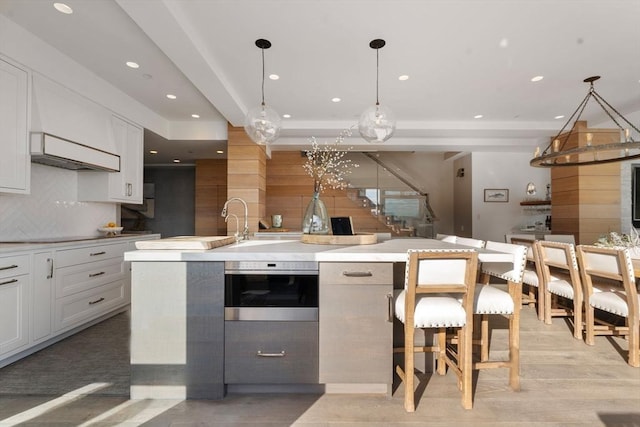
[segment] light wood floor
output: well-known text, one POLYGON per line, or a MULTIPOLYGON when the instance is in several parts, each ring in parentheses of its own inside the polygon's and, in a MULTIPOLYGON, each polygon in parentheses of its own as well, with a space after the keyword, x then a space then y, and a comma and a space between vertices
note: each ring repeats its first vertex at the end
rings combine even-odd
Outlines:
MULTIPOLYGON (((417 411, 412 414, 404 413, 401 385, 391 397, 368 395, 339 395, 271 394, 231 395, 220 401, 129 400, 127 396, 100 392, 110 386, 99 386, 99 382, 110 383, 109 370, 104 368, 118 358, 126 360, 126 349, 116 354, 112 348, 94 348, 90 349, 105 355, 99 368, 102 378, 93 378, 73 391, 63 390, 57 394, 28 395, 30 381, 35 391, 46 368, 34 372, 33 364, 25 363, 0 370, 0 383, 5 379, 9 382, 19 374, 29 379, 25 390, 0 388, 0 426, 240 426, 445 426, 640 426, 640 369, 629 367, 624 360, 625 341, 617 338, 598 337, 595 346, 590 347, 572 337, 569 327, 562 319, 554 319, 554 325, 545 325, 536 319, 532 309, 524 308, 522 317, 521 338, 521 365, 522 391, 513 393, 506 385, 506 373, 501 370, 484 371, 477 377, 473 410, 463 410, 460 405, 460 397, 452 374, 443 377, 427 375, 420 384, 417 411)), ((61 354, 73 354, 76 346, 87 347, 81 340, 62 342, 47 350, 48 364, 60 362, 61 354)), ((126 323, 121 319, 96 325, 99 333, 127 337, 126 323)), ((69 362, 56 381, 78 384, 79 371, 91 368, 69 362)), ((497 329, 492 336, 493 350, 498 352, 506 340, 506 330, 497 329)), ((81 334, 96 334, 91 328, 81 334)), ((49 373, 47 381, 56 377, 49 373)), ((113 341, 106 344, 113 347, 113 341)))

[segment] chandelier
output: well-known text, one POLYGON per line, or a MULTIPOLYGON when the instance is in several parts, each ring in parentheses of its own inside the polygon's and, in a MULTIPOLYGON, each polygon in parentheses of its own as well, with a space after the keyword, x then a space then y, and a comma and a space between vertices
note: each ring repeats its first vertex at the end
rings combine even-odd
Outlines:
POLYGON ((584 79, 584 83, 590 83, 590 87, 587 95, 551 142, 541 154, 538 146, 534 154, 534 158, 530 162, 530 166, 541 167, 576 166, 617 162, 640 158, 640 141, 636 142, 630 134, 630 128, 640 135, 638 128, 632 124, 595 91, 594 83, 601 76, 594 76, 584 79), (578 121, 587 104, 592 98, 596 102, 621 131, 621 141, 617 142, 601 144, 592 144, 592 134, 586 133, 586 145, 582 146, 572 147, 568 143, 578 121), (563 131, 576 115, 574 125, 568 133, 563 135, 563 131), (621 123, 623 122, 630 127, 624 128, 621 123))
POLYGON ((262 97, 262 101, 260 105, 249 110, 245 118, 244 128, 249 137, 256 143, 261 145, 265 145, 270 143, 277 139, 280 133, 281 127, 281 119, 278 113, 273 108, 266 106, 264 98, 265 66, 264 55, 264 50, 271 48, 271 42, 264 39, 258 39, 255 43, 257 47, 261 49, 262 55, 262 84, 261 89, 262 97))
POLYGON ((389 139, 394 133, 396 126, 395 119, 393 113, 388 107, 380 105, 378 94, 379 60, 379 49, 385 46, 385 41, 381 39, 375 39, 370 42, 369 46, 376 51, 376 104, 368 108, 361 114, 358 125, 359 132, 362 137, 369 142, 374 143, 381 143, 389 139))

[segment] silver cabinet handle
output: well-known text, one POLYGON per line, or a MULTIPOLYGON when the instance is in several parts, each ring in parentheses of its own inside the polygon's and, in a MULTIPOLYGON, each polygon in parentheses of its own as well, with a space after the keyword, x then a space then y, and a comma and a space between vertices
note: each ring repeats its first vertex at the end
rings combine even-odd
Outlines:
POLYGON ((286 355, 284 350, 279 353, 264 353, 261 351, 259 349, 256 355, 259 357, 285 357, 285 355, 286 355))
POLYGON ((89 274, 90 279, 91 278, 103 275, 106 273, 103 271, 101 271, 101 272, 89 274))
POLYGON ((105 298, 103 297, 100 298, 94 301, 90 301, 89 304, 89 305, 93 305, 101 302, 105 300, 105 298))
POLYGON ((46 278, 49 279, 53 277, 54 269, 53 259, 51 258, 47 258, 47 262, 49 265, 49 273, 46 278))
POLYGON ((18 265, 13 264, 13 265, 6 266, 4 267, 0 267, 0 270, 7 270, 11 269, 18 268, 18 265))
POLYGON ((5 282, 0 282, 0 286, 3 285, 4 285, 12 283, 18 282, 18 279, 11 279, 13 280, 3 281, 5 282))
POLYGON ((90 253, 90 256, 97 256, 106 254, 106 252, 104 251, 99 251, 101 252, 90 253))
POLYGON ((342 275, 348 277, 372 277, 373 273, 369 271, 344 271, 343 270, 342 275))
POLYGON ((127 189, 126 194, 128 196, 132 196, 132 184, 130 183, 125 184, 127 185, 127 189))
POLYGON ((387 316, 387 321, 391 323, 393 323, 394 312, 393 295, 390 293, 386 295, 388 307, 387 316))

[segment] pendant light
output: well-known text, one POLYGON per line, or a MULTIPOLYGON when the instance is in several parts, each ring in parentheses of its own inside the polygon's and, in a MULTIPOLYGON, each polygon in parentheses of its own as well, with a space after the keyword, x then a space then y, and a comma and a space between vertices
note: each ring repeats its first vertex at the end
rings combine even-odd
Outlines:
POLYGON ((256 143, 260 145, 264 145, 269 144, 278 138, 281 128, 281 119, 278 113, 273 108, 266 106, 264 98, 265 66, 264 55, 264 50, 271 48, 271 42, 265 39, 258 39, 255 43, 257 47, 261 49, 262 55, 262 85, 261 89, 262 99, 261 105, 250 109, 245 117, 244 128, 249 137, 256 143))
POLYGON ((396 123, 393 112, 386 106, 380 105, 378 96, 379 64, 379 50, 386 45, 385 41, 381 39, 375 39, 370 42, 369 46, 376 51, 376 104, 366 109, 360 117, 358 125, 360 135, 369 142, 374 143, 382 143, 389 139, 395 131, 396 123))

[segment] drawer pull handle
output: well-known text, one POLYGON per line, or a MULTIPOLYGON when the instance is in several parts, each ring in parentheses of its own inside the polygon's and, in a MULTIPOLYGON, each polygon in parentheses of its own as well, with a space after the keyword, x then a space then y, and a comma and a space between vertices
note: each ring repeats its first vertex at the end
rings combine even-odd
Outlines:
POLYGON ((106 274, 104 273, 106 272, 102 271, 101 272, 90 274, 89 275, 90 279, 91 278, 99 276, 106 274))
POLYGON ((18 265, 14 265, 16 264, 8 266, 2 267, 0 267, 0 270, 7 270, 11 269, 18 268, 18 265))
POLYGON ((394 314, 393 295, 390 293, 386 295, 388 306, 387 316, 387 320, 389 323, 393 323, 394 314))
POLYGON ((284 350, 279 353, 263 353, 262 351, 258 350, 257 355, 259 357, 285 357, 285 355, 286 355, 284 350))
POLYGON ((372 277, 373 273, 370 271, 344 271, 343 270, 342 275, 348 277, 372 277))
POLYGON ((46 279, 51 279, 53 276, 54 270, 54 266, 53 259, 51 258, 47 258, 47 263, 49 263, 49 275, 47 275, 46 279))
POLYGON ((12 283, 18 282, 18 279, 11 279, 13 280, 3 281, 5 282, 0 282, 0 285, 4 285, 12 283))
POLYGON ((90 301, 89 304, 89 305, 93 305, 101 302, 105 300, 105 298, 103 297, 100 298, 94 301, 90 301))
POLYGON ((105 251, 99 251, 101 252, 90 253, 90 256, 95 256, 107 254, 106 253, 105 251))

